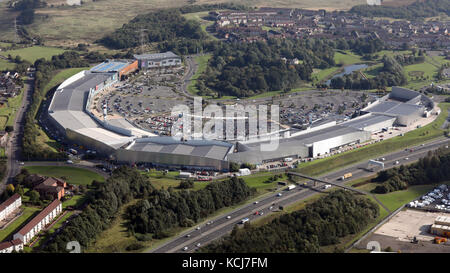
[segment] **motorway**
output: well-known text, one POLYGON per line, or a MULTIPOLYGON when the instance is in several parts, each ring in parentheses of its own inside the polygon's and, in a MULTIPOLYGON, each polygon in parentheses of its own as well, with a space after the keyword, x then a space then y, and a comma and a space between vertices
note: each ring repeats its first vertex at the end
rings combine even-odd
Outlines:
MULTIPOLYGON (((249 218, 250 222, 255 219, 263 217, 254 214, 256 211, 261 212, 266 216, 274 211, 277 211, 280 206, 284 207, 293 204, 322 191, 323 184, 314 185, 313 181, 309 181, 305 186, 300 186, 290 191, 283 191, 279 197, 277 193, 271 193, 262 197, 255 203, 245 205, 229 213, 218 216, 213 219, 206 224, 199 225, 170 240, 162 245, 148 251, 155 253, 191 252, 223 236, 232 231, 233 227, 237 224, 244 218, 249 218), (231 216, 230 220, 226 216, 231 216), (189 247, 185 251, 184 247, 189 247), (199 247, 196 245, 200 243, 199 247)), ((402 164, 411 163, 426 155, 430 150, 434 150, 445 144, 449 145, 449 139, 442 137, 435 140, 412 148, 413 152, 408 149, 388 154, 380 157, 385 157, 385 169, 396 167, 395 162, 398 161, 402 164)), ((368 165, 367 160, 320 177, 320 179, 344 183, 337 179, 350 171, 353 174, 351 179, 346 180, 345 182, 351 181, 356 179, 373 175, 374 173, 366 169, 368 165)))
POLYGON ((22 146, 23 130, 25 122, 25 113, 31 103, 34 85, 34 78, 28 76, 25 82, 24 94, 21 105, 16 114, 15 119, 13 125, 13 131, 10 135, 8 139, 6 150, 7 160, 7 168, 5 176, 0 184, 0 193, 2 193, 5 188, 6 184, 11 183, 13 179, 20 171, 20 167, 18 162, 21 160, 22 152, 22 146))

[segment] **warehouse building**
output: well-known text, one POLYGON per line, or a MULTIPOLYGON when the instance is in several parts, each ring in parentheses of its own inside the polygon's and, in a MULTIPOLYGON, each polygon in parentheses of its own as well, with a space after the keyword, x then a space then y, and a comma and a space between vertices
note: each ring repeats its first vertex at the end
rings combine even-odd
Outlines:
POLYGON ((444 216, 438 216, 435 220, 434 224, 431 227, 431 233, 435 235, 446 237, 450 237, 450 217, 444 216))
POLYGON ((117 73, 119 79, 123 79, 123 76, 125 76, 129 74, 138 70, 138 62, 137 60, 131 61, 109 60, 107 61, 102 63, 90 69, 91 73, 117 73))
POLYGON ((332 150, 337 149, 343 146, 365 142, 370 140, 371 136, 370 132, 340 125, 333 126, 311 132, 306 132, 303 134, 298 134, 292 137, 283 138, 279 138, 277 148, 273 151, 264 151, 261 145, 267 145, 271 141, 267 141, 248 143, 242 142, 237 145, 237 152, 228 155, 229 160, 233 162, 242 163, 262 164, 268 162, 280 160, 287 157, 298 158, 303 158, 314 157, 330 153, 332 150))
POLYGON ((376 133, 381 131, 384 129, 392 128, 397 118, 393 116, 378 114, 372 114, 370 113, 365 115, 361 116, 340 124, 340 125, 350 127, 361 130, 368 131, 372 133, 376 133))
POLYGON ((166 67, 179 66, 181 65, 181 59, 182 58, 170 51, 163 53, 146 54, 138 55, 134 55, 135 59, 137 59, 139 63, 139 68, 142 69, 146 69, 166 67))
POLYGON ((35 236, 56 218, 62 211, 62 204, 60 200, 55 200, 51 203, 44 209, 13 236, 13 240, 21 240, 25 245, 29 243, 34 236, 35 236))
POLYGON ((399 87, 393 87, 391 93, 383 97, 360 111, 363 113, 381 114, 396 117, 395 125, 402 126, 409 126, 424 117, 427 111, 433 109, 434 103, 427 97, 417 92, 399 87))
POLYGON ((228 153, 232 150, 233 145, 225 142, 210 140, 186 140, 181 138, 167 137, 153 137, 149 138, 139 138, 130 143, 127 147, 117 150, 116 159, 118 162, 133 163, 150 163, 154 166, 172 166, 181 168, 196 169, 227 170, 229 169, 227 158, 228 153))

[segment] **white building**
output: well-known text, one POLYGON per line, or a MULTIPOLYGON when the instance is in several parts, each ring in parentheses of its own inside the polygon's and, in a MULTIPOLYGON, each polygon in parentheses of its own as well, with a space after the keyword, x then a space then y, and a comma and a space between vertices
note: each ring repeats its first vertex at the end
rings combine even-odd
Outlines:
POLYGON ((0 221, 4 220, 7 217, 13 212, 21 206, 22 202, 21 197, 20 195, 16 193, 0 205, 0 221))
POLYGON ((62 204, 60 200, 56 199, 51 203, 35 217, 21 229, 18 233, 14 234, 14 240, 17 239, 21 240, 25 244, 29 243, 34 236, 36 235, 56 218, 62 211, 62 204))
POLYGON ((8 241, 0 243, 0 253, 10 253, 14 251, 18 252, 23 250, 23 242, 18 239, 16 239, 12 241, 8 241))
POLYGON ((137 55, 133 56, 138 60, 140 69, 144 69, 164 67, 178 66, 181 65, 181 57, 177 56, 177 55, 170 51, 163 53, 147 54, 137 55))

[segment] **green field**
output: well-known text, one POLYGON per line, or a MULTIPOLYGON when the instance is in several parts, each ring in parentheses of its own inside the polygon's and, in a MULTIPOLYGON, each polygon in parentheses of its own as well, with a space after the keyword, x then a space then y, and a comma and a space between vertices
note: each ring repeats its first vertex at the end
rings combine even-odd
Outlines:
POLYGON ((336 63, 336 64, 349 65, 363 62, 360 56, 348 50, 344 51, 340 50, 335 53, 334 59, 336 63))
POLYGON ((65 179, 69 184, 86 185, 91 184, 94 179, 101 182, 105 181, 104 177, 92 171, 80 168, 63 166, 27 166, 23 167, 33 174, 40 174, 46 176, 56 177, 58 178, 65 177, 65 179))
POLYGON ((317 175, 327 173, 342 167, 375 157, 380 155, 399 150, 422 143, 443 135, 443 130, 440 128, 446 119, 450 103, 440 103, 441 113, 435 121, 425 126, 407 133, 403 136, 399 136, 357 149, 325 158, 306 163, 300 164, 296 171, 310 175, 317 175))
POLYGON ((0 242, 4 241, 6 239, 11 236, 23 226, 29 221, 27 220, 31 220, 37 212, 41 210, 40 208, 33 207, 29 207, 22 205, 23 210, 24 208, 23 214, 3 230, 0 230, 0 242))
POLYGON ((82 204, 84 201, 85 200, 85 196, 83 195, 75 195, 69 200, 67 200, 62 203, 63 209, 64 209, 70 206, 75 207, 82 204))
POLYGON ((23 91, 21 91, 19 95, 8 99, 8 103, 4 105, 0 108, 0 117, 2 122, 0 122, 0 130, 4 130, 6 126, 12 126, 14 122, 16 112, 21 106, 22 101, 23 97, 23 91))
POLYGON ((34 46, 26 48, 6 51, 1 51, 0 54, 6 57, 10 55, 14 58, 18 55, 23 59, 33 63, 38 59, 43 58, 50 60, 52 56, 57 55, 58 55, 64 52, 65 50, 58 48, 51 47, 37 46, 34 46))
POLYGON ((412 65, 404 66, 405 74, 408 80, 406 87, 413 89, 418 89, 424 86, 428 85, 432 83, 442 83, 447 81, 439 81, 435 78, 441 66, 446 63, 450 63, 450 62, 446 60, 443 56, 426 56, 424 63, 416 64, 412 65))
POLYGON ((286 181, 286 177, 284 177, 273 182, 268 182, 267 180, 271 177, 275 175, 274 173, 266 172, 260 172, 253 175, 247 176, 243 176, 241 177, 249 187, 256 188, 259 192, 263 192, 267 191, 271 189, 276 189, 277 187, 277 182, 282 181, 286 181))
POLYGON ((15 63, 13 63, 3 59, 0 59, 0 71, 11 70, 13 70, 15 67, 15 63))
POLYGON ((196 85, 198 77, 205 71, 209 60, 212 56, 210 54, 206 54, 204 55, 195 57, 195 60, 198 64, 198 68, 195 74, 192 76, 190 84, 187 87, 188 92, 192 95, 197 95, 198 91, 196 85))

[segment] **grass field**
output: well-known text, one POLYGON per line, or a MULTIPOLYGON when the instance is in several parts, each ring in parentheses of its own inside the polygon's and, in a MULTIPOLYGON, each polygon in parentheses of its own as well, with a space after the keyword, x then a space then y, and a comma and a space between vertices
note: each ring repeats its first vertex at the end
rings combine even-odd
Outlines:
POLYGON ((87 185, 91 183, 94 179, 101 182, 105 181, 104 177, 92 171, 80 168, 63 166, 27 166, 23 167, 33 174, 40 174, 46 176, 56 177, 58 178, 65 177, 66 181, 71 184, 83 185, 87 185))
POLYGON ((15 115, 17 111, 20 107, 22 102, 23 96, 23 91, 21 91, 19 95, 15 97, 11 98, 8 99, 8 103, 1 107, 0 108, 0 116, 1 120, 0 125, 0 130, 4 130, 6 126, 12 126, 15 118, 15 115))
POLYGON ((407 77, 408 81, 407 87, 413 89, 418 89, 426 85, 433 83, 440 83, 446 81, 437 81, 436 77, 439 70, 442 65, 446 63, 450 63, 450 62, 446 60, 443 56, 426 56, 424 63, 416 64, 412 65, 404 66, 405 73, 407 77))
POLYGON ((0 71, 2 71, 11 70, 15 68, 15 63, 13 63, 3 59, 0 59, 0 71))
POLYGON ((332 171, 344 166, 359 162, 360 161, 376 157, 376 156, 402 149, 422 143, 443 135, 443 130, 440 128, 446 119, 450 103, 440 103, 441 113, 435 121, 425 126, 407 133, 403 136, 399 136, 357 149, 340 154, 306 163, 300 164, 297 170, 299 172, 311 175, 317 175, 332 171))
POLYGON ((58 48, 51 47, 37 46, 34 46, 26 48, 6 51, 1 51, 0 54, 6 57, 10 55, 14 58, 18 55, 23 59, 28 61, 32 63, 34 63, 37 59, 44 58, 49 60, 52 56, 57 55, 58 55, 64 52, 65 50, 58 48))
POLYGON ((335 53, 334 59, 336 63, 336 64, 349 65, 363 62, 360 56, 348 50, 346 51, 345 51, 340 50, 335 53))
POLYGON ((261 172, 254 175, 241 177, 249 187, 255 188, 260 192, 265 192, 271 189, 276 189, 277 187, 277 182, 282 181, 286 181, 286 177, 284 176, 280 179, 275 180, 277 181, 272 182, 268 182, 269 178, 275 175, 274 173, 266 172, 261 172))
POLYGON ((192 95, 197 95, 198 91, 198 89, 196 87, 197 80, 200 75, 205 71, 209 60, 211 57, 211 55, 210 54, 206 54, 204 55, 195 57, 195 60, 198 64, 198 68, 196 72, 191 79, 191 81, 189 85, 187 87, 188 92, 192 95))

